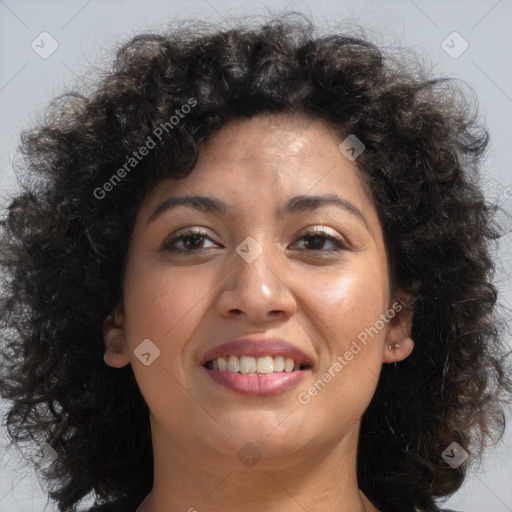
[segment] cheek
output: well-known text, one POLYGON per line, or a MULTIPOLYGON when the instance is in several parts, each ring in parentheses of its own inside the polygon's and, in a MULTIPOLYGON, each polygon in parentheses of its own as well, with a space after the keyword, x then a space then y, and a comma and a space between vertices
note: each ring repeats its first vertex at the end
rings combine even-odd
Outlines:
POLYGON ((332 415, 337 416, 337 421, 350 423, 361 417, 368 405, 375 391, 382 364, 383 346, 387 330, 387 324, 381 321, 381 314, 386 313, 389 297, 389 283, 385 268, 379 259, 370 260, 366 259, 364 263, 345 267, 336 277, 313 282, 305 284, 311 289, 309 306, 315 314, 309 315, 308 322, 314 322, 313 328, 320 340, 317 347, 319 356, 319 367, 307 388, 301 389, 308 396, 302 395, 302 399, 306 400, 310 397, 318 411, 330 410, 332 415))
POLYGON ((320 279, 316 276, 304 283, 304 289, 308 290, 308 296, 309 306, 320 320, 319 326, 324 326, 321 330, 325 335, 325 339, 330 341, 331 348, 341 350, 367 328, 373 326, 387 308, 389 299, 389 282, 385 267, 377 257, 357 259, 336 271, 320 279))
POLYGON ((208 300, 208 291, 212 289, 215 280, 209 283, 205 274, 182 267, 178 269, 150 266, 134 259, 127 269, 127 279, 124 286, 124 296, 127 340, 133 371, 142 394, 151 411, 167 411, 169 424, 173 422, 172 414, 175 409, 169 408, 169 403, 180 404, 180 421, 187 421, 188 416, 193 414, 193 402, 182 383, 186 381, 188 362, 185 357, 187 344, 202 317, 201 301, 208 300), (159 354, 150 365, 146 366, 138 358, 136 354, 142 341, 148 339, 159 349, 159 354))
POLYGON ((203 273, 182 267, 178 269, 151 268, 135 262, 127 271, 131 270, 130 279, 125 282, 124 296, 129 342, 133 344, 142 339, 150 338, 175 348, 179 347, 178 333, 180 339, 186 339, 187 325, 191 328, 200 313, 202 299, 207 301, 208 293, 214 288, 215 279, 208 279, 208 273, 203 273), (176 340, 171 344, 165 340, 176 340))

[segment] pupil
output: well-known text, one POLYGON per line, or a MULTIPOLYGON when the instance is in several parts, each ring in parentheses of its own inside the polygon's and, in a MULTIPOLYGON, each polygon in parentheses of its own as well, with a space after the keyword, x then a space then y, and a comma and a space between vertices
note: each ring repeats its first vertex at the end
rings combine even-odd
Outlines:
POLYGON ((317 249, 324 244, 322 244, 323 240, 322 237, 319 235, 311 235, 308 237, 310 241, 308 244, 309 246, 314 245, 314 248, 317 249), (311 244, 311 240, 314 240, 313 244, 312 242, 311 244))
POLYGON ((201 244, 202 240, 202 235, 198 234, 188 236, 185 240, 185 245, 187 249, 194 248, 192 249, 197 249, 200 244, 201 244), (189 243, 192 238, 194 241, 193 243, 189 243))

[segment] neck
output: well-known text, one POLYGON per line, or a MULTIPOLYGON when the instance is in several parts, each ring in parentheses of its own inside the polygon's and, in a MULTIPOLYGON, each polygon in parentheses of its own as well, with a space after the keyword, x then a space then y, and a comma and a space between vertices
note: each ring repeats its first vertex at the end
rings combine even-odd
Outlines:
POLYGON ((281 512, 285 510, 289 512, 319 511, 326 512, 378 512, 358 488, 356 469, 357 442, 359 430, 359 423, 337 445, 315 450, 314 455, 283 467, 271 460, 262 459, 251 468, 240 469, 240 461, 232 459, 231 464, 222 457, 195 458, 176 443, 170 441, 164 430, 152 419, 152 432, 154 456, 154 481, 152 491, 138 508, 137 512, 185 511, 192 512, 222 512, 236 510, 247 512, 281 512))

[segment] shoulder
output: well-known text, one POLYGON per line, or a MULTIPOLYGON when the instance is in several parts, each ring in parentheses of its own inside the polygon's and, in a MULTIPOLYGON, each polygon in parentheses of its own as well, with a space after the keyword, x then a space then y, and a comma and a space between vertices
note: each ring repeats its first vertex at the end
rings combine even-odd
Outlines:
POLYGON ((136 512, 137 506, 133 506, 126 508, 128 507, 120 503, 116 502, 114 503, 109 503, 101 505, 95 506, 87 510, 83 510, 78 512, 136 512))
POLYGON ((138 507, 140 503, 140 500, 128 499, 127 498, 107 503, 94 506, 90 509, 79 511, 77 512, 135 512, 138 507))
POLYGON ((458 511, 451 509, 440 509, 436 507, 435 510, 435 511, 433 509, 429 508, 428 510, 423 508, 415 507, 414 508, 414 512, 433 512, 437 511, 438 512, 461 512, 463 511, 458 511))
POLYGON ((126 506, 119 502, 112 502, 114 503, 109 503, 101 505, 95 506, 87 510, 79 511, 80 512, 136 512, 136 506, 127 508, 126 506))
MULTIPOLYGON (((136 512, 137 507, 140 503, 131 499, 122 500, 95 506, 86 511, 87 510, 79 511, 80 512, 136 512)), ((450 509, 439 509, 439 512, 463 512, 450 509)), ((424 512, 420 508, 415 508, 415 512, 424 512)))

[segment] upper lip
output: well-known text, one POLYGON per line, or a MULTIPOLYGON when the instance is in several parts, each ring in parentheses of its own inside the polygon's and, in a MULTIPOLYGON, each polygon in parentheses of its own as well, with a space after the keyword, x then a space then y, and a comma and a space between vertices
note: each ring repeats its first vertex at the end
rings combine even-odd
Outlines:
POLYGON ((312 366, 312 359, 304 352, 288 341, 280 338, 272 337, 263 338, 251 337, 245 337, 218 345, 207 351, 203 356, 201 360, 201 366, 220 357, 225 357, 230 355, 259 357, 270 356, 279 356, 288 357, 294 360, 294 362, 306 366, 312 366))

